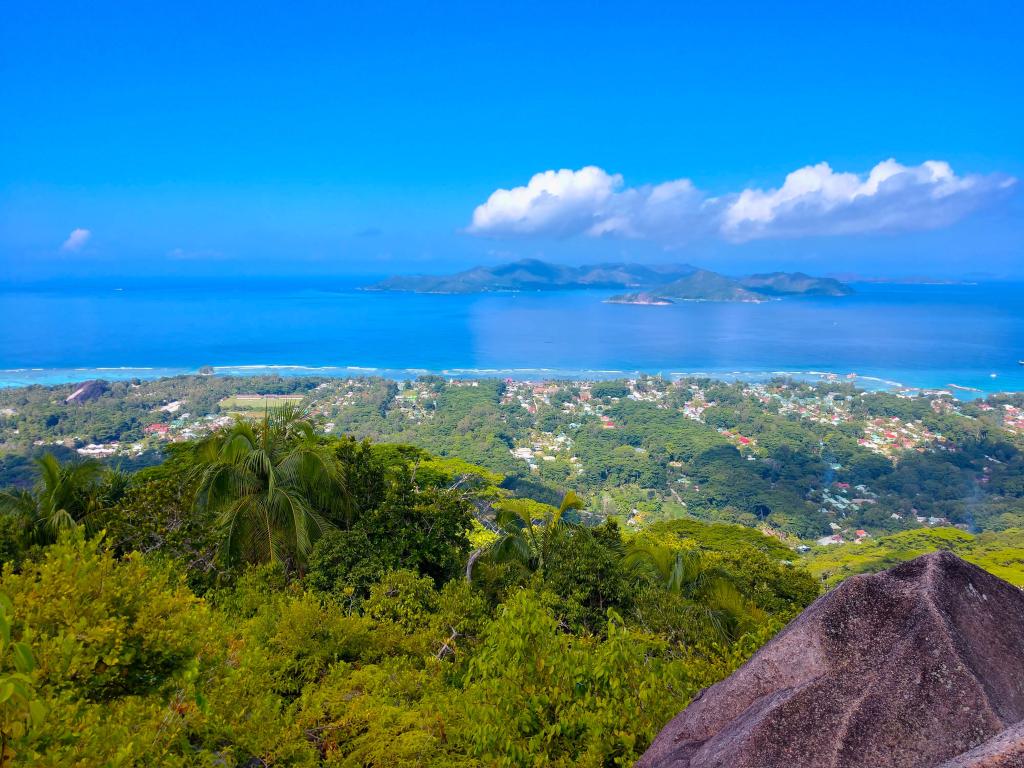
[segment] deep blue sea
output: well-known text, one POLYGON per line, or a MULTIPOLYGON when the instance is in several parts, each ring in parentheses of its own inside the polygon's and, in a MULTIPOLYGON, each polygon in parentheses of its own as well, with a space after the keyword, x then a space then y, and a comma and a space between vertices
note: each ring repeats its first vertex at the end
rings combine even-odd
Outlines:
POLYGON ((888 382, 920 387, 965 387, 988 392, 1024 389, 1024 284, 930 285, 855 284, 856 294, 846 298, 792 298, 760 304, 724 303, 682 303, 665 307, 611 305, 602 302, 613 291, 504 293, 457 296, 362 292, 355 281, 335 280, 191 285, 182 282, 0 288, 0 386, 63 382, 91 378, 151 377, 189 372, 210 364, 220 373, 253 373, 268 368, 284 373, 413 375, 426 371, 456 375, 573 376, 605 377, 640 371, 665 374, 703 373, 750 378, 776 372, 857 374, 859 383, 876 387, 888 382))

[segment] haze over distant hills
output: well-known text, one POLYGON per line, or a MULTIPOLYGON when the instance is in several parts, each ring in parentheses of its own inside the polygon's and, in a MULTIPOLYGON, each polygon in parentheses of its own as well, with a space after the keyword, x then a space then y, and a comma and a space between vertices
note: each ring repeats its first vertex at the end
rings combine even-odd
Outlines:
POLYGON ((519 290, 551 290, 601 288, 623 288, 651 286, 670 282, 696 272, 696 268, 690 265, 646 265, 626 263, 608 263, 575 267, 550 263, 535 259, 526 259, 492 267, 479 266, 452 275, 438 276, 417 275, 392 277, 368 287, 367 290, 406 291, 425 293, 466 293, 519 290))
POLYGON ((477 267, 451 275, 435 276, 395 276, 370 286, 365 290, 455 294, 501 291, 592 289, 640 289, 634 292, 614 296, 607 300, 614 303, 667 304, 677 301, 728 301, 759 302, 779 297, 800 295, 843 296, 852 292, 849 287, 835 279, 814 277, 801 273, 774 272, 734 278, 687 264, 649 265, 630 263, 608 263, 575 267, 549 263, 533 258, 492 267, 477 267))

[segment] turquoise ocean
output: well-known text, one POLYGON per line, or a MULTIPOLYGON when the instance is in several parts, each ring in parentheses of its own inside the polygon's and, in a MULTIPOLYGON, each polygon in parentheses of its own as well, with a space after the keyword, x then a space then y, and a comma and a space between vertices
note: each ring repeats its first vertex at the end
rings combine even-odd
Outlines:
POLYGON ((869 387, 953 388, 959 396, 1024 389, 1024 283, 993 283, 942 285, 854 284, 855 295, 841 298, 791 298, 759 304, 692 302, 663 307, 605 304, 612 291, 565 291, 448 295, 367 292, 358 289, 362 281, 332 278, 286 282, 245 280, 213 283, 166 282, 0 286, 0 386, 47 384, 89 379, 148 378, 192 372, 211 365, 219 375, 263 373, 408 377, 427 372, 458 376, 481 376, 609 378, 641 372, 671 376, 706 374, 718 377, 756 379, 781 373, 810 378, 836 374, 869 387))

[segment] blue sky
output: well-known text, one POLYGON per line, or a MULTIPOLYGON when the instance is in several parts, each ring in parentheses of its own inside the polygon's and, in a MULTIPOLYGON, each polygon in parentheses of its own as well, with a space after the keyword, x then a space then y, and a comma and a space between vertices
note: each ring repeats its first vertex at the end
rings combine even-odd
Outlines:
POLYGON ((386 273, 441 270, 526 256, 573 262, 619 259, 691 262, 732 272, 780 268, 877 274, 1024 274, 1023 180, 1024 165, 1024 12, 1019 3, 888 3, 702 3, 385 3, 19 3, 5 9, 0 36, 0 267, 13 280, 90 276, 386 273), (891 157, 901 165, 880 167, 881 188, 867 173, 891 157), (818 167, 786 183, 794 170, 818 167), (573 175, 537 177, 564 168, 573 175))

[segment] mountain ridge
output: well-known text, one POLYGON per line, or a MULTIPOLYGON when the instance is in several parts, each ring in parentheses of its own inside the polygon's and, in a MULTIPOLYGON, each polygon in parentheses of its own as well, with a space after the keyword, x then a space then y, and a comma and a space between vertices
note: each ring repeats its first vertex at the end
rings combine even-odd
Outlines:
POLYGON ((544 290, 635 287, 657 284, 677 279, 693 272, 696 268, 687 264, 663 265, 647 265, 625 262, 608 262, 576 267, 557 264, 536 259, 523 259, 490 267, 478 266, 449 275, 421 275, 393 276, 363 289, 377 291, 401 291, 427 293, 467 293, 520 290, 544 290))
POLYGON ((639 304, 670 304, 675 300, 730 301, 758 302, 780 297, 799 295, 843 296, 852 292, 849 287, 832 278, 819 278, 800 273, 773 272, 734 278, 688 264, 649 265, 627 262, 607 262, 577 267, 557 264, 536 259, 524 259, 490 267, 478 266, 449 275, 418 275, 394 276, 363 288, 368 291, 392 291, 445 294, 463 294, 506 291, 525 291, 603 289, 640 289, 634 292, 614 296, 607 300, 612 303, 639 304))

